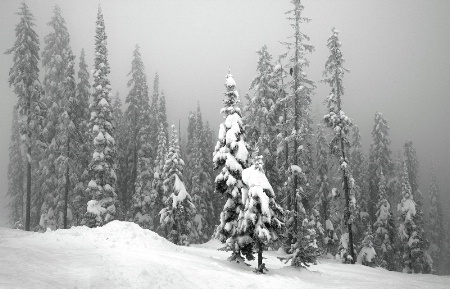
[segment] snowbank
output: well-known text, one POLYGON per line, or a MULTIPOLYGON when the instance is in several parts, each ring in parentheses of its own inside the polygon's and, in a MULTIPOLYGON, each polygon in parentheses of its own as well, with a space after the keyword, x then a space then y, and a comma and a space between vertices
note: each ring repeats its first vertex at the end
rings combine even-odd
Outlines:
POLYGON ((372 268, 360 265, 349 265, 341 264, 335 260, 319 260, 319 265, 313 265, 307 270, 298 270, 281 263, 277 258, 282 252, 264 252, 265 262, 269 270, 265 276, 252 273, 256 265, 256 261, 250 261, 251 267, 225 261, 230 253, 216 250, 224 245, 214 239, 206 244, 181 247, 172 244, 152 231, 142 229, 134 223, 114 221, 100 228, 75 227, 71 229, 40 233, 36 233, 0 228, 0 288, 162 288, 166 289, 177 288, 284 288, 365 288, 448 288, 450 277, 441 277, 430 275, 415 275, 390 272, 380 268, 372 268))

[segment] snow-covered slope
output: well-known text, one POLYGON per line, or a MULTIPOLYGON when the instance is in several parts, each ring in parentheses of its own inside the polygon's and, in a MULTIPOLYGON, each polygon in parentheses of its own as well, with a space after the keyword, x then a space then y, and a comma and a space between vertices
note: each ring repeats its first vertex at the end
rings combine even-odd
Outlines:
POLYGON ((303 270, 296 269, 283 264, 276 259, 276 252, 265 252, 267 266, 270 271, 265 275, 258 275, 251 272, 255 266, 253 261, 250 267, 225 261, 229 253, 215 250, 222 245, 214 240, 202 245, 193 245, 189 247, 182 247, 174 245, 155 233, 141 228, 133 223, 114 221, 100 228, 77 227, 67 230, 60 230, 41 234, 3 228, 0 228, 0 288, 192 288, 334 288, 450 288, 450 277, 440 277, 428 275, 410 275, 392 272, 377 268, 370 268, 360 265, 344 265, 332 260, 320 260, 319 264, 303 270))

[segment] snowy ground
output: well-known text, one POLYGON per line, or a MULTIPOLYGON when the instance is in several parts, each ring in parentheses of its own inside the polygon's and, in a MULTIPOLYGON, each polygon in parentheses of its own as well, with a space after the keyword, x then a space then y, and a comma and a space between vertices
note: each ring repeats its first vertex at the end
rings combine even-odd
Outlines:
POLYGON ((265 275, 256 275, 252 271, 256 263, 252 262, 250 267, 225 261, 229 253, 215 250, 222 245, 214 240, 202 245, 193 245, 189 247, 177 247, 151 231, 141 229, 137 224, 115 221, 103 227, 94 229, 81 227, 44 233, 36 233, 0 228, 0 288, 259 288, 366 288, 450 288, 450 277, 441 277, 429 275, 410 275, 391 272, 378 268, 370 268, 360 265, 345 265, 332 260, 320 260, 319 264, 303 270, 296 269, 283 264, 276 258, 276 252, 265 252, 267 266, 270 271, 265 275))

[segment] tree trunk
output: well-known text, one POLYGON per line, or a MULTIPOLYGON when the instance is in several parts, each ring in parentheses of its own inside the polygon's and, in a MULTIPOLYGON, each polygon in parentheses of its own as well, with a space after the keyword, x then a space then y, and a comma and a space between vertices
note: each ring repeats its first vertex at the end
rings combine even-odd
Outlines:
MULTIPOLYGON (((258 242, 257 247, 258 245, 258 269, 261 270, 262 262, 263 245, 260 243, 262 242, 258 242)), ((262 271, 259 272, 263 273, 262 271)))
POLYGON ((67 144, 67 156, 66 171, 65 175, 66 179, 65 189, 64 202, 64 213, 63 217, 64 221, 64 229, 67 229, 67 218, 68 202, 68 198, 70 182, 69 175, 69 165, 70 145, 70 138, 68 135, 67 144))

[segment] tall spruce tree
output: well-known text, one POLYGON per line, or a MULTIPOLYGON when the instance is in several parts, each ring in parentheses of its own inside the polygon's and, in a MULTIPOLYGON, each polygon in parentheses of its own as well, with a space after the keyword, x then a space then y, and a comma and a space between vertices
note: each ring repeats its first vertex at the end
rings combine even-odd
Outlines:
POLYGON ((25 215, 25 230, 29 231, 31 227, 31 190, 32 148, 35 146, 37 137, 40 133, 42 118, 41 114, 43 107, 40 101, 41 94, 40 89, 38 64, 40 59, 39 56, 39 41, 38 36, 33 28, 35 26, 34 17, 25 2, 22 2, 19 9, 20 22, 16 26, 16 39, 13 47, 7 50, 6 54, 13 54, 13 65, 10 70, 9 75, 9 85, 14 87, 14 91, 18 98, 18 110, 21 118, 19 122, 22 138, 25 142, 27 165, 26 206, 25 215))
POLYGON ((420 223, 422 222, 420 214, 418 214, 416 203, 414 199, 409 181, 407 166, 405 161, 404 167, 402 189, 402 199, 398 206, 398 211, 400 212, 398 232, 400 240, 400 251, 402 254, 402 267, 404 273, 431 273, 432 266, 432 262, 431 258, 426 251, 427 249, 427 243, 424 237, 423 230, 420 223))
POLYGON ((212 198, 210 188, 212 183, 211 181, 211 177, 205 165, 205 157, 203 149, 204 133, 203 123, 199 103, 197 106, 197 111, 195 115, 195 127, 193 139, 193 144, 191 156, 192 179, 191 182, 191 194, 193 202, 196 208, 196 214, 193 221, 194 222, 195 236, 197 242, 204 242, 208 240, 213 232, 214 225, 213 220, 213 213, 212 198))
MULTIPOLYGON (((214 169, 219 172, 215 179, 215 192, 220 194, 227 200, 220 215, 220 223, 215 232, 215 237, 223 243, 226 243, 225 249, 232 251, 230 261, 235 260, 239 262, 243 260, 241 253, 241 249, 249 245, 238 242, 238 216, 243 207, 241 194, 243 186, 242 179, 242 170, 248 167, 248 152, 247 145, 244 138, 244 130, 241 115, 241 110, 238 106, 239 100, 239 95, 236 89, 236 83, 230 72, 226 77, 225 85, 226 89, 224 103, 224 107, 220 110, 224 115, 225 121, 220 124, 218 139, 214 152, 213 160, 214 164, 214 169)), ((245 257, 252 258, 251 254, 245 257)))
MULTIPOLYGON (((154 221, 154 230, 159 229, 159 220, 158 216, 164 205, 164 193, 163 182, 165 178, 164 173, 164 165, 166 161, 166 157, 168 149, 167 146, 167 141, 165 135, 164 129, 162 124, 160 124, 160 128, 158 136, 158 146, 156 156, 154 163, 154 167, 153 171, 154 173, 152 182, 151 201, 154 207, 153 208, 152 216, 154 221)), ((166 236, 166 238, 168 233, 164 232, 166 236)))
POLYGON ((391 210, 391 207, 386 195, 386 180, 381 170, 378 176, 380 176, 379 191, 379 200, 377 204, 376 221, 374 224, 375 234, 374 243, 378 253, 377 255, 378 261, 377 263, 382 267, 391 271, 395 270, 396 267, 394 255, 396 254, 394 250, 395 227, 394 220, 391 210))
POLYGON ((336 242, 338 241, 334 229, 334 225, 333 225, 330 217, 332 196, 331 191, 331 185, 328 178, 329 170, 329 149, 323 128, 319 123, 317 130, 316 151, 316 194, 315 198, 316 202, 315 206, 320 213, 320 219, 321 224, 325 224, 325 235, 323 241, 325 252, 335 254, 336 242))
POLYGON ((253 97, 246 95, 247 101, 247 105, 243 108, 246 113, 245 119, 247 136, 251 150, 258 148, 263 157, 265 171, 270 183, 277 187, 281 186, 280 181, 280 175, 276 163, 277 139, 278 129, 277 127, 278 117, 280 113, 280 106, 277 106, 277 80, 274 73, 274 65, 271 63, 272 57, 269 53, 265 44, 257 52, 259 56, 257 70, 257 75, 254 77, 250 86, 250 90, 254 90, 253 97))
POLYGON ((88 166, 91 179, 86 190, 91 199, 86 216, 88 226, 92 227, 107 223, 115 218, 116 210, 115 204, 117 196, 115 192, 116 176, 116 147, 114 137, 114 129, 112 116, 111 87, 108 77, 110 70, 108 61, 107 40, 103 15, 99 5, 97 16, 96 25, 95 48, 95 61, 93 73, 94 80, 93 85, 93 100, 90 105, 92 134, 94 149, 91 161, 88 166))
POLYGON ((414 147, 413 146, 413 142, 409 140, 405 143, 404 148, 404 158, 407 169, 408 177, 410 184, 413 196, 416 197, 419 186, 418 185, 418 161, 416 151, 414 147))
MULTIPOLYGON (((67 226, 65 207, 65 198, 66 190, 64 187, 66 171, 59 168, 60 164, 62 152, 65 141, 64 136, 60 135, 66 133, 70 122, 65 114, 69 97, 66 93, 75 93, 74 86, 69 89, 67 77, 74 79, 74 75, 67 75, 69 69, 73 70, 73 66, 69 68, 72 64, 73 56, 70 46, 70 39, 60 7, 57 4, 54 9, 54 14, 48 24, 53 30, 44 38, 45 45, 42 55, 42 63, 45 70, 45 74, 43 83, 44 93, 43 100, 48 108, 43 133, 43 139, 46 146, 42 153, 39 174, 41 190, 45 195, 45 201, 42 208, 41 225, 53 229, 67 226), (53 222, 55 226, 46 224, 53 222)), ((72 101, 75 95, 71 95, 72 101)))
POLYGON ((430 201, 430 206, 428 222, 429 222, 428 227, 430 244, 429 253, 433 260, 433 265, 434 273, 439 274, 444 274, 444 258, 445 260, 444 239, 445 233, 444 229, 442 207, 440 200, 439 188, 438 188, 435 168, 432 162, 431 169, 431 179, 429 191, 430 201))
POLYGON ((77 132, 75 138, 77 141, 77 153, 76 155, 77 161, 75 169, 78 180, 74 185, 73 212, 73 221, 74 225, 80 225, 86 210, 86 201, 85 189, 88 179, 88 166, 91 149, 89 129, 89 112, 90 90, 88 66, 86 64, 84 48, 80 53, 78 76, 79 81, 76 86, 77 112, 77 119, 76 124, 77 132))
MULTIPOLYGON (((128 158, 130 162, 129 168, 131 171, 131 178, 128 180, 130 185, 129 189, 131 194, 139 194, 149 195, 143 192, 149 190, 151 185, 146 183, 150 181, 151 174, 147 171, 150 167, 151 147, 150 130, 149 126, 150 120, 150 112, 147 82, 144 65, 141 56, 139 47, 137 44, 133 53, 132 66, 130 73, 131 78, 128 82, 128 86, 130 90, 126 100, 128 106, 124 116, 127 123, 129 137, 128 142, 129 154, 128 158), (144 174, 140 179, 140 188, 136 190, 137 179, 139 174, 144 174), (139 162, 142 162, 139 167, 138 164, 139 162)), ((133 220, 136 216, 128 216, 133 220)), ((133 197, 133 200, 140 199, 137 197, 133 197)))
POLYGON ((116 93, 113 104, 113 118, 115 130, 115 136, 117 151, 117 173, 116 192, 119 199, 119 206, 117 209, 117 218, 121 220, 125 219, 124 212, 124 208, 129 208, 130 206, 131 196, 128 187, 128 181, 130 178, 129 160, 128 159, 129 154, 128 145, 129 141, 128 132, 128 124, 124 118, 124 114, 122 110, 122 102, 118 91, 116 93))
MULTIPOLYGON (((151 130, 150 134, 152 142, 151 141, 152 154, 155 158, 157 151, 158 146, 159 124, 160 123, 159 116, 159 105, 160 100, 159 91, 159 76, 156 71, 153 84, 153 91, 152 96, 150 102, 150 123, 149 125, 151 130)), ((166 133, 166 139, 168 142, 168 137, 166 133)), ((156 159, 152 158, 152 162, 156 159)))
POLYGON ((168 234, 167 236, 168 240, 178 245, 189 245, 192 238, 190 238, 193 226, 192 219, 195 213, 195 206, 193 205, 191 197, 187 191, 183 181, 183 176, 184 162, 181 158, 179 149, 177 132, 174 125, 172 125, 172 133, 169 145, 166 161, 164 165, 164 179, 163 183, 164 193, 166 197, 165 206, 160 213, 161 216, 160 221, 162 227, 167 228, 168 234))
MULTIPOLYGON (((378 194, 379 190, 378 186, 380 177, 378 174, 381 170, 389 183, 392 173, 392 166, 390 144, 391 142, 389 138, 389 127, 382 113, 378 112, 375 115, 375 123, 372 132, 373 141, 372 141, 369 159, 368 175, 369 181, 369 192, 368 213, 372 224, 375 221, 376 205, 379 198, 378 194)), ((388 190, 388 200, 392 201, 392 190, 388 190)))
MULTIPOLYGON (((287 58, 290 78, 285 74, 281 66, 277 66, 275 70, 277 77, 281 82, 279 86, 280 108, 283 113, 282 120, 283 124, 278 126, 283 145, 279 144, 278 155, 284 154, 284 185, 282 189, 285 199, 284 203, 288 210, 285 215, 286 228, 285 243, 288 254, 301 247, 305 237, 310 236, 303 233, 307 229, 304 225, 303 218, 307 216, 311 206, 311 190, 310 181, 314 170, 312 160, 312 137, 310 110, 311 98, 315 85, 307 76, 305 70, 309 65, 307 55, 313 51, 314 47, 308 43, 310 38, 301 31, 301 25, 310 21, 310 19, 302 16, 304 8, 300 0, 292 0, 293 9, 287 12, 290 25, 294 31, 290 38, 293 41, 284 43, 288 51, 280 58, 287 58), (291 93, 286 92, 290 89, 291 93)), ((298 260, 291 263, 296 266, 315 259, 314 252, 304 252, 314 254, 310 256, 300 255, 298 260)), ((281 165, 279 161, 279 170, 281 165)))
POLYGON ((327 126, 331 128, 333 132, 333 136, 329 146, 331 154, 337 157, 339 164, 339 168, 342 173, 342 185, 345 196, 345 207, 344 222, 347 227, 348 239, 348 248, 345 249, 347 254, 346 261, 353 263, 356 261, 355 257, 352 225, 354 221, 354 215, 356 208, 356 204, 355 193, 353 189, 354 185, 354 180, 351 174, 351 170, 348 155, 348 148, 350 147, 349 136, 349 131, 352 124, 350 118, 346 116, 342 109, 342 97, 344 94, 343 79, 344 73, 349 71, 343 65, 344 61, 341 51, 341 43, 338 37, 339 31, 333 28, 332 33, 327 42, 327 45, 330 51, 330 55, 325 65, 324 77, 325 76, 324 82, 330 85, 331 89, 326 101, 329 113, 324 116, 324 121, 327 126))
POLYGON ((8 179, 8 188, 7 195, 11 200, 9 204, 10 211, 9 220, 12 225, 17 228, 23 228, 23 220, 25 209, 25 190, 24 186, 25 180, 25 159, 22 152, 22 145, 20 137, 20 131, 17 106, 15 104, 13 111, 10 142, 9 147, 8 179))
POLYGON ((354 125, 352 127, 352 140, 350 152, 350 160, 352 164, 352 175, 355 181, 354 189, 356 193, 356 198, 358 201, 358 206, 359 214, 357 214, 355 221, 355 243, 361 242, 365 236, 365 231, 368 227, 370 220, 368 211, 369 197, 369 193, 367 181, 367 167, 368 165, 365 157, 362 151, 362 141, 358 126, 354 125))

